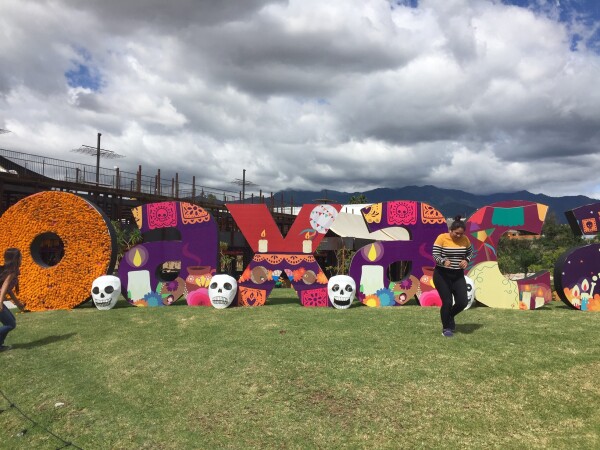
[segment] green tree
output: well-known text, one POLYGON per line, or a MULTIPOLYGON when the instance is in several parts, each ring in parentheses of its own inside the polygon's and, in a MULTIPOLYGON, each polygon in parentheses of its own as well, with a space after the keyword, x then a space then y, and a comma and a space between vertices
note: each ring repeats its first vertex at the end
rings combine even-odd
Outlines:
POLYGON ((220 240, 219 245, 219 253, 220 267, 221 273, 231 274, 233 259, 234 261, 234 257, 226 253, 228 249, 228 243, 220 240))
POLYGON ((336 261, 335 265, 331 265, 326 267, 326 271, 327 270, 333 275, 347 275, 349 271, 349 267, 353 257, 355 253, 355 251, 346 247, 342 238, 342 247, 335 251, 335 255, 336 261))
POLYGON ((357 194, 350 197, 348 204, 363 204, 368 203, 367 197, 365 195, 361 193, 362 194, 357 194))
POLYGON ((501 272, 506 273, 536 272, 543 270, 553 271, 556 260, 568 249, 585 245, 586 241, 580 236, 574 234, 569 225, 558 223, 555 215, 551 213, 547 217, 542 229, 542 233, 539 238, 530 240, 510 239, 506 236, 501 237, 498 243, 498 262, 501 272))
POLYGON ((116 233, 117 247, 117 256, 119 261, 125 253, 131 248, 139 243, 143 240, 141 232, 137 227, 129 226, 124 226, 120 221, 112 220, 111 223, 116 233))
POLYGON ((550 213, 545 220, 542 230, 542 237, 540 240, 540 244, 549 249, 555 249, 559 247, 568 248, 583 245, 583 240, 581 236, 575 234, 568 224, 559 224, 554 213, 550 213))
POLYGON ((540 249, 535 240, 528 240, 512 239, 505 235, 500 238, 498 245, 498 263, 501 271, 505 273, 526 273, 530 272, 533 265, 541 263, 541 254, 540 249))

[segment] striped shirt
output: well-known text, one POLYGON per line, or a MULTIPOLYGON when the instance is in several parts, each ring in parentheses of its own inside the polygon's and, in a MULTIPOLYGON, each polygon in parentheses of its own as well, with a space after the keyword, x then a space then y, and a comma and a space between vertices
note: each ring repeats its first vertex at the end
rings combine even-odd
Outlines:
POLYGON ((450 263, 449 269, 460 269, 459 264, 463 259, 469 262, 473 254, 473 248, 468 238, 464 235, 454 240, 449 233, 443 233, 438 236, 433 245, 433 249, 432 254, 438 267, 444 267, 444 262, 449 259, 450 263))

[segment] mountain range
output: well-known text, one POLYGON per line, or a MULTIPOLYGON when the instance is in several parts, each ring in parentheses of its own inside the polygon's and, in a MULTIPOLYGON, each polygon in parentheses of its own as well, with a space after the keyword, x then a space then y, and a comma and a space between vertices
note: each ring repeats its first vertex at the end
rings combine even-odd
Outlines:
POLYGON ((486 195, 476 195, 461 190, 445 189, 429 185, 424 186, 408 186, 400 188, 379 188, 368 191, 350 193, 331 190, 312 191, 294 190, 287 190, 276 193, 276 198, 284 198, 287 205, 293 200, 294 205, 301 205, 305 203, 317 203, 325 201, 347 204, 353 196, 365 195, 368 203, 375 203, 393 200, 412 200, 425 202, 438 209, 447 217, 453 217, 459 214, 467 218, 479 208, 497 202, 509 200, 522 200, 541 203, 549 206, 549 214, 553 213, 559 223, 568 223, 564 214, 567 211, 586 204, 596 203, 600 201, 583 195, 554 197, 543 194, 536 194, 526 191, 520 191, 509 193, 498 193, 486 195))

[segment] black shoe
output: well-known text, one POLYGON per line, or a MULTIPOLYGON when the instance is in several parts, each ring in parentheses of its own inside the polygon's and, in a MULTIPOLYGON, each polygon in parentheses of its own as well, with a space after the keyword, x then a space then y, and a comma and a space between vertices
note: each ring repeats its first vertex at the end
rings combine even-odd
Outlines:
POLYGON ((0 352, 2 352, 7 351, 12 349, 12 346, 8 345, 4 345, 0 346, 0 352))
POLYGON ((445 337, 453 337, 453 333, 452 330, 448 329, 443 329, 442 334, 445 337))

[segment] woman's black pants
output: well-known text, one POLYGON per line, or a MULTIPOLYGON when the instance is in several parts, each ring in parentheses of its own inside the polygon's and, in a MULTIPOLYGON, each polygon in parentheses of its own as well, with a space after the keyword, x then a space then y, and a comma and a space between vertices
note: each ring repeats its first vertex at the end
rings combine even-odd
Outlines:
POLYGON ((454 317, 459 313, 464 310, 468 303, 467 286, 463 269, 453 269, 436 266, 434 271, 433 278, 435 287, 440 295, 442 301, 442 305, 440 313, 443 329, 448 329, 453 327, 454 317))

